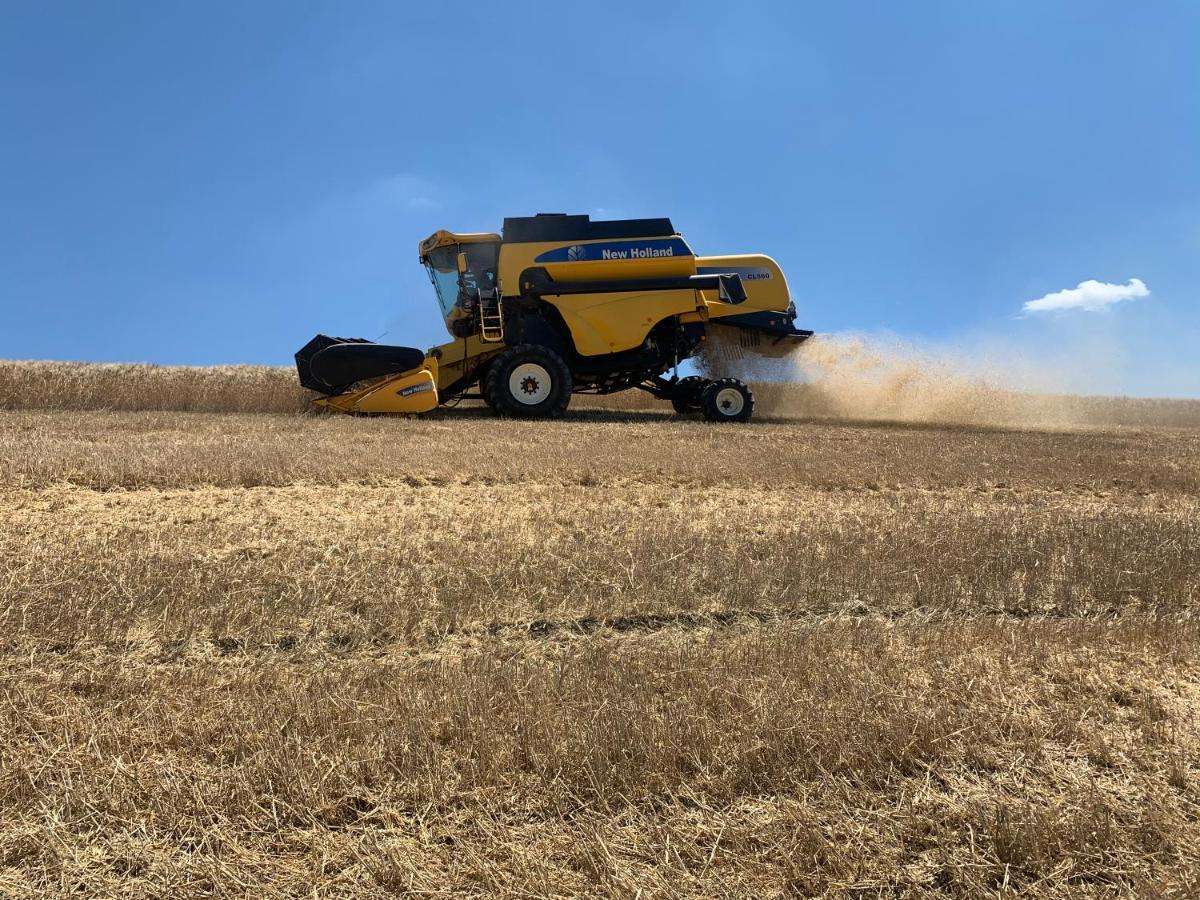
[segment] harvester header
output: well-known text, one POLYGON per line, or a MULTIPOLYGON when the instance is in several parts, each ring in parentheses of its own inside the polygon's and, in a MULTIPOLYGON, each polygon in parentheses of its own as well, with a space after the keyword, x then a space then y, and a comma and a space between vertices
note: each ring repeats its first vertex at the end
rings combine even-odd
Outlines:
POLYGON ((428 272, 451 341, 428 351, 318 335, 295 355, 301 383, 323 396, 315 402, 340 411, 422 413, 451 400, 479 398, 500 415, 524 418, 557 417, 565 412, 572 392, 605 394, 637 387, 667 401, 681 414, 698 411, 711 421, 747 421, 755 406, 751 389, 737 378, 678 377, 679 363, 695 355, 709 335, 727 337, 746 352, 780 357, 813 333, 794 327, 796 311, 780 266, 764 255, 697 256, 668 218, 592 221, 588 215, 541 214, 504 219, 501 234, 437 231, 418 244, 418 259, 428 272))

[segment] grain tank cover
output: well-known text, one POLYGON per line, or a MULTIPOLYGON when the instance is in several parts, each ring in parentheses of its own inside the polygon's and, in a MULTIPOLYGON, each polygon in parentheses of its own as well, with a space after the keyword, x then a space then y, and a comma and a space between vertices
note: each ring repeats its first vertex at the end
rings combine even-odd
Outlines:
POLYGON ((588 214, 576 215, 542 213, 531 217, 509 217, 504 219, 502 235, 504 243, 522 243, 660 237, 670 237, 676 234, 670 218, 657 218, 593 221, 588 214))

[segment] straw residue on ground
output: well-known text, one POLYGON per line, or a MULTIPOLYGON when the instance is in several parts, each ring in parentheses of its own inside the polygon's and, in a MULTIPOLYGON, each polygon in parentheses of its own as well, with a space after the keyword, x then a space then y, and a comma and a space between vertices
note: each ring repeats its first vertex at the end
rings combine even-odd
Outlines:
POLYGON ((14 410, 0 413, 0 760, 0 893, 9 896, 390 896, 403 891, 506 896, 849 896, 937 893, 970 898, 1018 890, 1047 896, 1194 895, 1200 887, 1200 656, 1200 430, 1158 428, 1040 430, 778 419, 731 428, 641 410, 578 409, 558 423, 502 422, 465 407, 420 419, 139 411, 14 410))

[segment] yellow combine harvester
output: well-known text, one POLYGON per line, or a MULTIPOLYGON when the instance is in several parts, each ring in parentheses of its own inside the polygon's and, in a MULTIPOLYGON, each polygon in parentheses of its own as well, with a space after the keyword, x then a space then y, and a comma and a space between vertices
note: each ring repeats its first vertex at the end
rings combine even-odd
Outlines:
POLYGON ((419 259, 428 269, 452 341, 427 351, 318 335, 295 355, 301 384, 325 395, 315 402, 348 413, 421 413, 458 398, 482 399, 498 414, 526 418, 562 416, 573 392, 605 394, 636 387, 672 403, 678 413, 699 411, 710 421, 748 421, 755 405, 751 389, 738 378, 678 377, 678 363, 696 354, 710 334, 722 333, 747 352, 778 357, 812 334, 794 327, 795 312, 782 271, 770 257, 758 255, 697 256, 667 218, 592 222, 587 215, 542 214, 504 220, 503 233, 465 234, 438 231, 419 244, 419 259))

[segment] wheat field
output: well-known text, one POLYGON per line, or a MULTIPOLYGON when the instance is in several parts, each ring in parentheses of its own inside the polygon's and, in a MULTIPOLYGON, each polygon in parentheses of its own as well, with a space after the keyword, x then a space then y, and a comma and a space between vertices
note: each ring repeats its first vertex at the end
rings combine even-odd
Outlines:
POLYGON ((0 896, 182 897, 591 896, 631 897, 1196 896, 1200 889, 1200 424, 1194 403, 1085 398, 1011 402, 1016 427, 959 415, 893 422, 882 404, 855 420, 820 386, 765 388, 762 419, 740 428, 678 418, 637 397, 581 402, 559 423, 497 421, 470 404, 417 419, 297 415, 307 400, 286 370, 242 367, 216 370, 0 363, 0 896))

